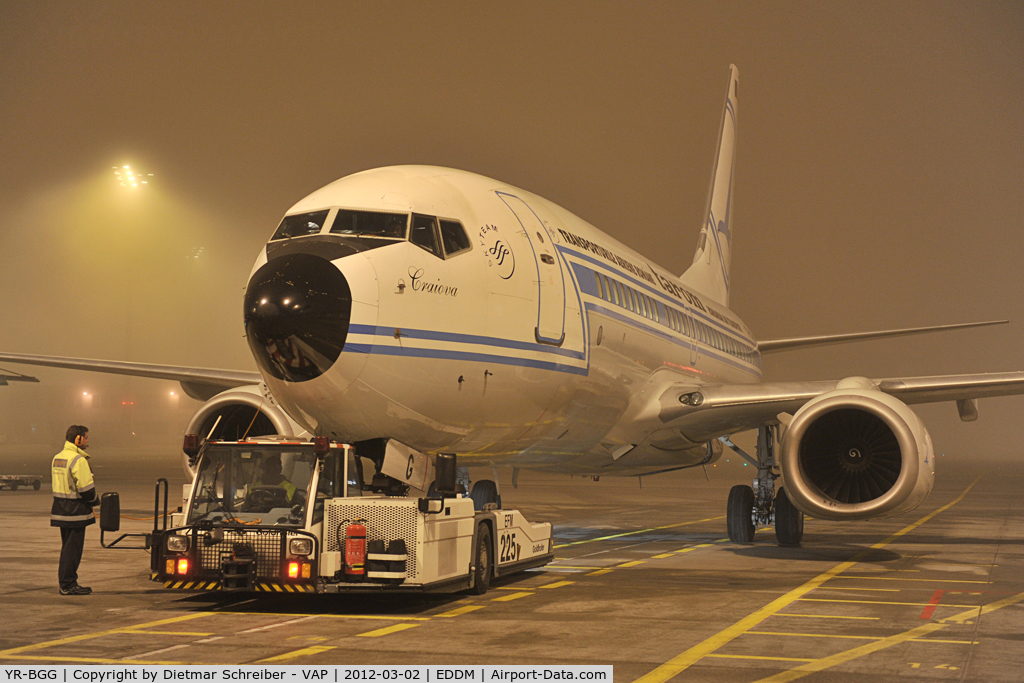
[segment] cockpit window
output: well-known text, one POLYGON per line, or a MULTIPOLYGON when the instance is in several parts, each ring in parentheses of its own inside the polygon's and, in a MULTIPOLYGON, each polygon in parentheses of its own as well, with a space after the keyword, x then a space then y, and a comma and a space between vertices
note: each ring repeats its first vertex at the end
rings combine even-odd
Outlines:
POLYGON ((436 223, 437 219, 432 216, 413 214, 410 241, 420 247, 434 254, 439 257, 443 258, 442 252, 438 243, 436 223))
POLYGON ((319 233, 323 227, 330 210, 323 210, 315 212, 285 216, 274 235, 271 241, 319 233))
POLYGON ((441 219, 439 222, 442 242, 446 256, 450 257, 454 255, 470 249, 471 245, 470 241, 461 223, 454 221, 441 219))
POLYGON ((331 234, 405 239, 407 229, 408 215, 404 214, 340 209, 330 230, 331 234))

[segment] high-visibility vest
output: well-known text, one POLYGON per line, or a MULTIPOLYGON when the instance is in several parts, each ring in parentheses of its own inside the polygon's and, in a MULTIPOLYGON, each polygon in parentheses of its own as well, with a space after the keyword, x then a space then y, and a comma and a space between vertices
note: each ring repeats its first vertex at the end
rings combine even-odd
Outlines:
POLYGON ((52 463, 52 490, 54 499, 51 511, 51 526, 68 527, 82 527, 95 523, 92 507, 96 504, 97 496, 87 453, 70 442, 66 442, 63 450, 54 457, 52 463))

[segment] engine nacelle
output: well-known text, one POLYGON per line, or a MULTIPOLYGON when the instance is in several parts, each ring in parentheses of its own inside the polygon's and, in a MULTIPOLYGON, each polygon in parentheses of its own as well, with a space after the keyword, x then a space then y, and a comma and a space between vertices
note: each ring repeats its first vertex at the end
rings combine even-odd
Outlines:
POLYGON ((798 509, 815 518, 837 520, 862 519, 899 514, 914 509, 929 495, 934 481, 934 457, 931 437, 916 414, 901 401, 876 389, 871 381, 861 378, 851 378, 840 383, 837 389, 812 399, 797 412, 782 437, 780 463, 782 476, 788 497, 798 509))
MULTIPOLYGON (((255 386, 244 386, 222 392, 204 403, 191 418, 185 430, 185 434, 197 434, 203 439, 239 440, 246 436, 251 437, 275 435, 309 438, 309 433, 290 418, 273 398, 266 396, 255 386)), ((188 465, 188 456, 183 453, 183 469, 191 481, 196 472, 188 465)))

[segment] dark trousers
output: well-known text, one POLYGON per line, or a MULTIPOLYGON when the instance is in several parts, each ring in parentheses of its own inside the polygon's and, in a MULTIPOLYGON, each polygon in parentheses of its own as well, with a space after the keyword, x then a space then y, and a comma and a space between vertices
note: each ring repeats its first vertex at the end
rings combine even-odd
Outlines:
POLYGON ((70 528, 60 527, 62 542, 58 573, 59 583, 60 588, 66 590, 76 586, 78 577, 77 571, 83 554, 86 527, 70 528))

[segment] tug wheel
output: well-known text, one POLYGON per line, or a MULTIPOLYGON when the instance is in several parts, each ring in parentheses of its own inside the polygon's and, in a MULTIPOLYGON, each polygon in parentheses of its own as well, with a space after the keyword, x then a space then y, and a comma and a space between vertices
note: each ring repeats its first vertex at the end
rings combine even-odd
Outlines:
POLYGON ((485 523, 478 526, 477 540, 474 557, 473 585, 471 592, 477 595, 484 595, 488 590, 492 573, 492 560, 493 556, 491 535, 489 528, 485 523))

